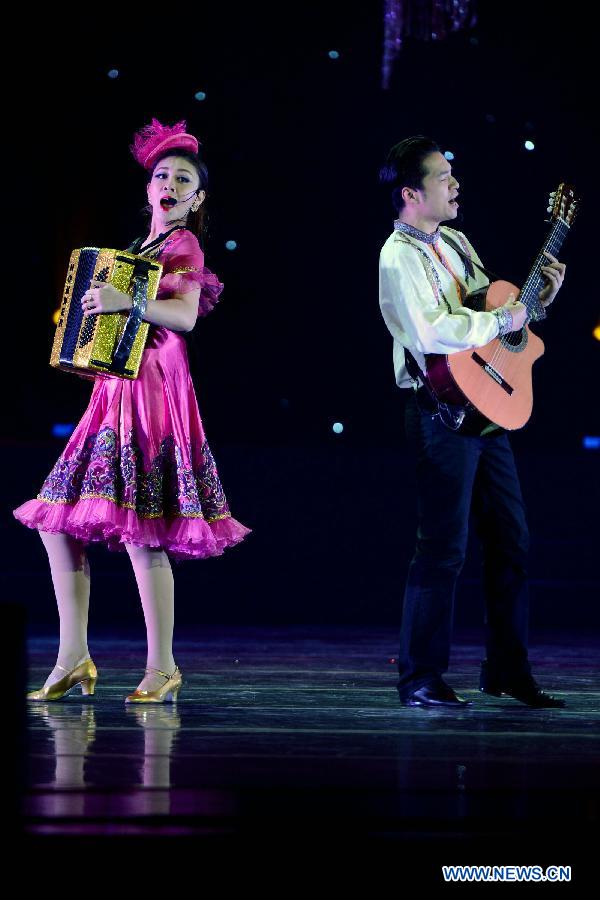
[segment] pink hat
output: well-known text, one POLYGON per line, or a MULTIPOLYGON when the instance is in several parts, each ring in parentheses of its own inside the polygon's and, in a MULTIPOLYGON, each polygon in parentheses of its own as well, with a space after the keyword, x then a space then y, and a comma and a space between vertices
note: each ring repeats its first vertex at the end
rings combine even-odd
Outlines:
POLYGON ((162 125, 158 120, 153 118, 151 124, 144 127, 134 134, 134 143, 129 147, 135 159, 147 170, 151 171, 158 157, 166 150, 182 149, 198 154, 199 142, 193 135, 186 133, 186 120, 181 121, 172 126, 162 125))

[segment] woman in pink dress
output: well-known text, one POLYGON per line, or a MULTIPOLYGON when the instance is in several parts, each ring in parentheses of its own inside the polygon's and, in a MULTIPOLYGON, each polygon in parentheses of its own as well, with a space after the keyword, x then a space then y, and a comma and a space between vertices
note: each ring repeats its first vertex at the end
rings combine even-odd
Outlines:
MULTIPOLYGON (((92 541, 104 542, 109 550, 126 550, 131 560, 140 595, 147 630, 148 650, 145 677, 125 702, 159 702, 176 699, 183 679, 173 657, 174 587, 170 559, 199 559, 222 554, 224 549, 240 542, 250 530, 232 518, 202 426, 190 372, 184 333, 192 331, 197 318, 213 310, 223 286, 206 267, 196 233, 201 234, 207 175, 195 136, 187 134, 185 121, 169 128, 155 120, 135 135, 132 153, 150 175, 147 191, 153 217, 147 239, 134 241, 129 251, 154 258, 164 266, 156 301, 148 301, 143 319, 151 324, 138 375, 135 381, 104 373, 96 373, 90 403, 37 496, 14 510, 15 517, 27 527, 38 529, 48 555, 60 618, 60 642, 56 665, 41 689, 28 694, 28 700, 56 700, 79 684, 83 694, 94 694, 97 672, 87 646, 90 571, 85 547, 92 541)), ((84 316, 130 310, 132 299, 109 284, 94 280, 82 300, 84 316)))

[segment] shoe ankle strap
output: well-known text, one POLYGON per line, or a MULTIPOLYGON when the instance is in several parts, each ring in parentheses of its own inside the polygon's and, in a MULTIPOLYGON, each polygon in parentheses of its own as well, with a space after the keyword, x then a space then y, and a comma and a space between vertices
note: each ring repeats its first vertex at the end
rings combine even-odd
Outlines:
POLYGON ((175 675, 178 670, 177 665, 174 672, 170 675, 162 671, 152 667, 146 667, 145 672, 150 673, 156 673, 160 675, 169 680, 175 675))
POLYGON ((66 668, 58 664, 56 664, 56 668, 58 668, 68 673, 72 672, 77 668, 82 665, 89 660, 91 660, 91 657, 87 656, 86 658, 77 664, 77 665, 70 669, 66 669, 66 668))

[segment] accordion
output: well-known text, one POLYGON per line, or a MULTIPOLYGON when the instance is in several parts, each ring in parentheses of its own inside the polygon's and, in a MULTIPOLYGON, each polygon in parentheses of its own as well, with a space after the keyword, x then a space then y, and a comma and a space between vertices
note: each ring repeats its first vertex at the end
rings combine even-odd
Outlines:
POLYGON ((124 251, 87 247, 76 250, 71 254, 50 361, 50 366, 94 379, 94 372, 104 372, 132 379, 137 377, 150 324, 142 321, 148 299, 155 299, 162 270, 162 265, 146 257, 124 251), (117 289, 132 296, 132 307, 129 312, 101 313, 84 316, 80 301, 94 279, 111 283, 117 289))

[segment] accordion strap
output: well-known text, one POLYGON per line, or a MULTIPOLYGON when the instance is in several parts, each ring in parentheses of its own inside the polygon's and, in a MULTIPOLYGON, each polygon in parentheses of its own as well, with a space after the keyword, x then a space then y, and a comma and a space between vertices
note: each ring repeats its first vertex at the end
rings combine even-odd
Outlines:
POLYGON ((145 246, 143 246, 144 238, 137 238, 130 246, 127 251, 136 254, 144 255, 155 249, 173 233, 178 230, 184 230, 187 226, 178 225, 158 235, 158 237, 151 241, 145 246))
POLYGON ((135 262, 132 278, 134 285, 132 300, 132 306, 123 332, 113 356, 111 371, 123 374, 136 336, 138 332, 145 313, 147 304, 148 274, 149 270, 155 267, 151 261, 138 258, 135 262))

